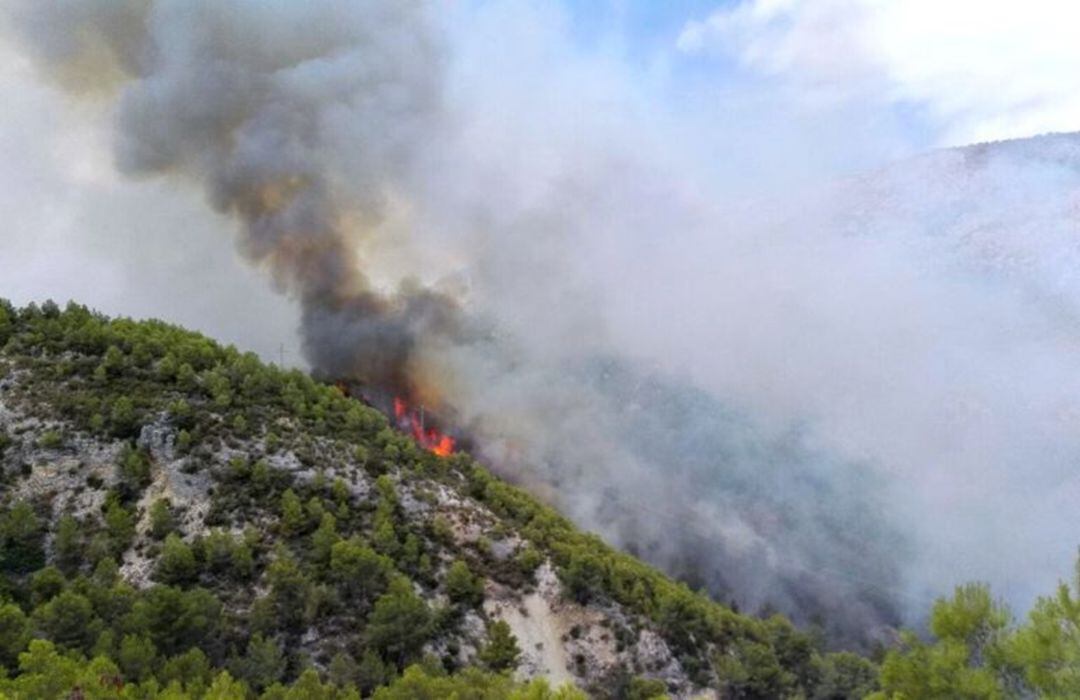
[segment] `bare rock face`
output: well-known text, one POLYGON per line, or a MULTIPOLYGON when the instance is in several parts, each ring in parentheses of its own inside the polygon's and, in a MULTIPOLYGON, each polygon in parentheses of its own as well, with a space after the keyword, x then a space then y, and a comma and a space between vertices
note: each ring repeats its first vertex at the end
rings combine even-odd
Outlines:
POLYGON ((696 691, 667 645, 654 631, 643 629, 636 633, 636 643, 620 648, 615 630, 622 624, 624 630, 630 629, 624 614, 616 608, 586 606, 564 599, 555 569, 546 561, 535 573, 536 589, 524 595, 489 582, 484 611, 490 618, 503 620, 509 625, 522 651, 522 661, 517 673, 520 678, 547 677, 554 683, 570 682, 587 687, 603 684, 606 678, 620 669, 640 669, 643 675, 662 680, 671 688, 677 689, 674 697, 688 697, 696 691))
POLYGON ((138 447, 147 450, 156 460, 169 462, 175 459, 175 431, 169 425, 165 416, 160 416, 157 420, 142 427, 137 442, 138 447))
POLYGON ((15 499, 48 501, 55 513, 68 512, 78 517, 97 511, 102 505, 106 489, 115 482, 115 462, 121 448, 119 444, 103 443, 79 434, 69 432, 63 424, 45 422, 25 415, 5 402, 0 392, 0 430, 15 437, 5 456, 5 463, 19 466, 22 476, 12 487, 11 496, 15 499), (56 435, 57 444, 45 439, 45 435, 56 435))
POLYGON ((635 654, 644 672, 669 684, 676 686, 684 684, 685 678, 685 673, 678 661, 672 653, 666 642, 657 634, 651 630, 646 629, 641 632, 636 645, 635 654))
POLYGON ((542 676, 549 678, 554 683, 562 683, 574 679, 569 656, 563 644, 563 638, 568 635, 571 626, 569 617, 553 609, 547 598, 539 591, 528 594, 519 598, 501 587, 491 586, 484 610, 488 616, 505 621, 510 627, 522 651, 522 661, 518 671, 519 677, 527 678, 542 676))

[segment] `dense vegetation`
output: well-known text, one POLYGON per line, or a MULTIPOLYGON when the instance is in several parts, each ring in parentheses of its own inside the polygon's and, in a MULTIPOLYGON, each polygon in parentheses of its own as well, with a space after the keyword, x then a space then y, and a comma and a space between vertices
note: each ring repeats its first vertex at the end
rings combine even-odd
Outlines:
MULTIPOLYGON (((391 427, 379 412, 295 370, 265 365, 254 356, 164 323, 108 319, 79 306, 33 305, 17 310, 0 302, 0 406, 18 406, 37 422, 0 435, 3 498, 0 516, 0 668, 7 669, 0 693, 13 698, 343 698, 373 695, 378 698, 572 698, 580 691, 512 681, 522 651, 507 624, 484 613, 485 581, 526 591, 545 561, 554 567, 566 599, 588 607, 622 610, 611 631, 622 648, 647 628, 658 632, 694 683, 732 698, 965 697, 1080 696, 1080 603, 1067 588, 1036 606, 1027 625, 1017 630, 984 588, 966 587, 933 610, 933 644, 909 636, 878 665, 852 653, 823 653, 820 642, 779 616, 762 619, 736 613, 581 531, 526 493, 500 480, 465 454, 437 458, 391 427), (165 430, 188 475, 209 483, 205 513, 154 496, 159 468, 141 438, 148 429, 165 430), (416 516, 445 487, 493 513, 498 520, 478 542, 459 542, 445 518, 416 516), (44 465, 13 462, 15 453, 51 456, 91 509, 78 509, 54 490, 17 489, 44 465), (109 477, 82 471, 81 451, 89 441, 119 445, 109 477), (469 616, 485 621, 485 641, 471 655, 462 651, 459 630, 469 616), (131 581, 140 561, 152 565, 147 577, 131 581), (512 543, 511 552, 499 554, 494 541, 512 543)), ((669 691, 663 682, 624 668, 585 690, 596 696, 647 698, 669 691)))

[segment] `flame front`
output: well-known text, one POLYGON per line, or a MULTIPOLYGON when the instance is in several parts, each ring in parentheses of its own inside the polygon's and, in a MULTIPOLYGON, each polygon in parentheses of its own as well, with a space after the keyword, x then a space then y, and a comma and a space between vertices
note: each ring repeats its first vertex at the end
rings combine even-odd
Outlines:
POLYGON ((411 434, 420 446, 436 455, 444 457, 451 455, 455 448, 455 442, 454 438, 434 428, 425 428, 423 409, 418 410, 410 407, 404 399, 397 397, 394 400, 394 416, 399 428, 411 434))

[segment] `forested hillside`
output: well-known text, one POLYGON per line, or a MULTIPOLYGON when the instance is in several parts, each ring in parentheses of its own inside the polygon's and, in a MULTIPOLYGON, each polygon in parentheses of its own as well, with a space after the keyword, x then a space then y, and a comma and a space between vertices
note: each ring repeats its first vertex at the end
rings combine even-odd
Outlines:
POLYGON ((1067 586, 1039 604, 1019 630, 983 587, 966 587, 932 611, 932 644, 907 635, 878 663, 850 652, 827 653, 821 636, 798 630, 780 615, 762 619, 733 611, 609 547, 462 453, 437 457, 394 428, 381 413, 302 373, 264 364, 257 358, 164 323, 110 320, 74 304, 62 309, 51 302, 18 310, 0 302, 0 664, 6 671, 0 694, 12 698, 442 698, 690 697, 699 694, 729 698, 980 697, 1080 696, 1080 602, 1067 586))

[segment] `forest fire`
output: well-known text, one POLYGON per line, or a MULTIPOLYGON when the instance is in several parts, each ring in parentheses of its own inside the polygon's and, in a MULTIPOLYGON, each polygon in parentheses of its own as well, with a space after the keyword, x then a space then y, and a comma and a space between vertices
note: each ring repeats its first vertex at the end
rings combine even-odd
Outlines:
MULTIPOLYGON (((441 431, 433 425, 433 418, 421 405, 418 409, 411 407, 408 401, 400 397, 395 397, 392 403, 393 423, 396 428, 412 436, 422 448, 438 456, 445 457, 451 455, 459 445, 457 439, 441 431)), ((372 392, 369 387, 365 391, 362 384, 347 380, 336 380, 333 385, 345 396, 356 399, 383 412, 388 411, 385 399, 379 401, 377 392, 372 392)))
POLYGON ((433 427, 425 427, 425 416, 423 406, 418 409, 410 407, 404 399, 396 397, 393 403, 394 416, 399 429, 410 433, 420 446, 439 456, 448 456, 455 450, 455 439, 433 427))

